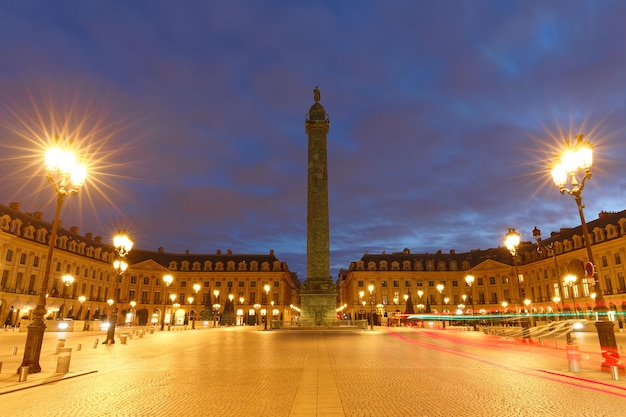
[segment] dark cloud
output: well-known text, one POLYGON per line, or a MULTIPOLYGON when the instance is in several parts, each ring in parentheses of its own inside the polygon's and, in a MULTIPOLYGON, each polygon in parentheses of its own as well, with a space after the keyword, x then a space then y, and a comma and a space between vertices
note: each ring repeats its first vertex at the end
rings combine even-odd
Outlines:
POLYGON ((303 122, 313 101, 312 89, 318 84, 331 124, 328 140, 332 276, 368 252, 399 251, 407 247, 413 252, 460 251, 499 246, 508 227, 516 227, 527 240, 534 225, 548 232, 579 224, 578 214, 572 198, 560 195, 548 176, 549 162, 564 137, 584 132, 596 147, 594 174, 584 194, 588 220, 603 210, 623 210, 626 179, 623 157, 626 61, 622 45, 626 30, 621 21, 626 5, 619 1, 525 2, 373 2, 279 2, 147 1, 94 3, 41 1, 0 5, 0 72, 1 200, 22 202, 25 211, 44 211, 51 219, 53 198, 33 150, 42 144, 52 113, 89 133, 90 158, 98 160, 88 185, 64 206, 63 221, 106 238, 121 226, 132 231, 140 248, 199 253, 230 249, 236 252, 266 253, 271 249, 304 279, 306 243, 307 140, 303 122))

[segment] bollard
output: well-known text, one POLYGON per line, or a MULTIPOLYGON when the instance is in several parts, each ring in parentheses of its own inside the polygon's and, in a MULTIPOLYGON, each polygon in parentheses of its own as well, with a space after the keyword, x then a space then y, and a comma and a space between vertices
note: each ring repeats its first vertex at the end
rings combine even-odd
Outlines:
POLYGON ((65 373, 69 372, 69 368, 71 359, 71 354, 72 348, 60 348, 59 350, 57 366, 56 373, 65 373))
POLYGON ((126 333, 122 333, 120 337, 121 344, 126 344, 128 335, 126 333))
POLYGON ((58 339, 56 348, 55 353, 56 354, 58 354, 61 348, 64 348, 65 340, 66 339, 58 339))
POLYGON ((4 363, 0 362, 0 374, 2 370, 2 364, 4 363))
POLYGON ((96 338, 94 343, 93 348, 97 348, 97 347, 99 343, 99 339, 97 338, 96 338))
POLYGON ((82 344, 77 344, 77 349, 75 350, 80 351, 82 348, 82 344))
POLYGON ((568 344, 566 347, 568 363, 569 371, 574 372, 580 372, 580 353, 577 345, 573 344, 568 344))
POLYGON ((619 371, 619 367, 617 366, 612 366, 611 368, 612 380, 618 381, 620 380, 619 371))
POLYGON ((19 382, 23 382, 27 380, 27 379, 29 368, 28 366, 23 366, 19 368, 19 382))
POLYGON ((139 338, 143 338, 143 333, 144 335, 143 330, 139 332, 138 335, 139 338))
POLYGON ((15 356, 17 354, 18 348, 19 347, 13 347, 12 350, 12 355, 15 356))
POLYGON ((620 346, 620 353, 622 354, 626 353, 624 351, 624 346, 620 346))

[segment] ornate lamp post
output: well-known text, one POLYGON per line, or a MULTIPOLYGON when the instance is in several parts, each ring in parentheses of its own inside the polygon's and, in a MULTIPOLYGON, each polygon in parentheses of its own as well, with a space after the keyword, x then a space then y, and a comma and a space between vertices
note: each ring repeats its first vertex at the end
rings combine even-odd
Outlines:
POLYGON ((111 315, 109 327, 107 331, 107 338, 103 343, 108 345, 111 344, 115 344, 115 332, 117 321, 119 297, 118 291, 119 283, 122 279, 124 273, 127 269, 128 265, 124 260, 132 248, 134 243, 125 231, 120 230, 114 237, 113 241, 115 250, 119 258, 114 261, 113 266, 116 273, 116 284, 114 298, 115 296, 117 302, 111 315))
POLYGON ((444 310, 444 297, 443 295, 444 285, 440 283, 436 287, 440 294, 441 302, 441 308, 442 322, 442 326, 444 330, 445 328, 445 319, 443 318, 444 310))
POLYGON ((81 296, 78 297, 78 300, 80 304, 79 313, 78 311, 77 318, 79 320, 81 320, 82 313, 83 307, 84 302, 86 301, 86 297, 81 295, 81 296))
POLYGON ((372 299, 372 297, 374 289, 374 285, 369 284, 368 289, 370 297, 370 330, 373 330, 373 308, 374 302, 372 299))
POLYGON ((574 274, 570 274, 564 277, 564 285, 567 285, 570 289, 573 306, 574 312, 574 318, 577 318, 577 314, 578 316, 575 300, 575 288, 577 280, 577 276, 573 275, 574 274))
MULTIPOLYGON (((197 295, 200 289, 201 289, 201 285, 199 283, 195 283, 193 286, 193 290, 196 295, 195 296, 195 300, 199 299, 198 298, 197 295)), ((192 324, 192 329, 195 329, 195 325, 197 314, 195 305, 194 304, 193 309, 194 312, 192 324)))
POLYGON ((213 306, 214 310, 213 319, 213 327, 215 328, 217 324, 217 314, 219 313, 219 309, 220 305, 219 304, 219 297, 220 291, 216 289, 215 291, 214 289, 215 302, 213 306))
MULTIPOLYGON (((546 248, 551 256, 553 257, 555 272, 557 279, 559 294, 555 296, 564 303, 564 298, 563 290, 561 281, 559 277, 559 271, 555 247, 553 241, 549 244, 542 244, 541 232, 536 226, 532 232, 533 236, 537 243, 537 251, 541 252, 542 247, 546 248)), ((557 313, 558 311, 558 302, 557 304, 557 313)), ((565 308, 563 303, 562 308, 565 308)))
POLYGON ((30 374, 41 372, 39 361, 45 328, 44 317, 47 311, 46 306, 46 296, 50 279, 54 248, 56 243, 56 237, 59 224, 59 217, 62 204, 65 198, 70 195, 76 194, 85 181, 87 173, 86 167, 77 161, 75 154, 70 150, 54 147, 45 152, 45 165, 48 180, 53 184, 57 198, 55 213, 50 234, 48 250, 42 283, 39 293, 37 304, 32 314, 33 322, 29 325, 25 344, 23 360, 20 367, 28 366, 30 374))
POLYGON ((74 282, 74 277, 70 275, 63 275, 61 279, 64 286, 63 291, 63 303, 61 308, 61 312, 59 315, 59 319, 63 319, 63 314, 65 314, 65 302, 69 286, 74 282))
POLYGON ((593 288, 596 295, 594 311, 597 317, 596 326, 603 359, 601 366, 602 371, 611 372, 613 367, 617 366, 620 372, 624 372, 624 366, 621 362, 617 348, 613 323, 608 318, 608 310, 604 298, 601 283, 597 276, 588 229, 584 216, 582 200, 581 196, 587 180, 591 178, 591 167, 593 163, 593 148, 591 144, 583 139, 584 135, 576 135, 576 144, 567 143, 565 150, 556 164, 551 170, 553 180, 562 195, 567 194, 573 196, 576 202, 581 222, 582 230, 588 258, 586 269, 590 284, 593 284, 593 288), (577 178, 578 174, 583 174, 580 183, 577 178))
POLYGON ((266 304, 264 324, 264 330, 267 330, 268 312, 268 302, 270 287, 267 283, 264 287, 264 290, 266 294, 266 304))
POLYGON ((525 322, 523 324, 519 308, 523 298, 522 294, 521 283, 519 278, 519 274, 517 260, 517 250, 521 239, 519 233, 513 228, 509 228, 505 236, 505 245, 511 254, 513 259, 515 277, 518 293, 518 297, 516 300, 516 312, 519 326, 522 328, 523 338, 528 340, 530 337, 530 333, 528 327, 525 322))
POLYGON ((419 300, 419 305, 418 309, 420 310, 420 313, 422 313, 423 307, 422 297, 424 293, 422 290, 418 290, 418 292, 417 292, 420 302, 419 300))
POLYGON ((136 301, 132 300, 129 303, 131 307, 131 325, 135 325, 136 313, 135 306, 136 308, 136 301))
MULTIPOLYGON (((475 314, 473 296, 473 284, 475 280, 474 276, 470 274, 466 275, 465 280, 465 281, 468 286, 469 286, 470 292, 470 302, 472 310, 472 316, 476 315, 475 314)), ((472 321, 474 329, 475 330, 477 330, 477 325, 476 323, 473 319, 472 321)))
POLYGON ((557 315, 557 321, 560 320, 559 311, 559 307, 558 305, 561 300, 562 299, 558 296, 554 296, 553 299, 552 299, 556 306, 557 312, 556 317, 557 315))
POLYGON ((163 277, 164 285, 165 285, 165 289, 163 297, 163 308, 161 320, 161 331, 165 330, 164 329, 165 323, 165 313, 167 298, 167 291, 168 287, 172 284, 173 280, 173 276, 168 274, 163 277))

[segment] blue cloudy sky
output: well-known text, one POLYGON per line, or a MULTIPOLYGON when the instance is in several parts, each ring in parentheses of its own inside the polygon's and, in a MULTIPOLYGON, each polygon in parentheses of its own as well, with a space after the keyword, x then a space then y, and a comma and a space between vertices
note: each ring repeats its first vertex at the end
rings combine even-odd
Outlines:
POLYGON ((626 171, 624 142, 626 123, 626 1, 274 1, 9 1, 0 3, 0 201, 4 204, 19 200, 25 212, 43 211, 45 219, 52 220, 55 198, 41 166, 41 152, 53 136, 72 139, 90 166, 90 178, 77 197, 66 199, 61 216, 65 227, 74 226, 109 240, 118 228, 128 228, 141 249, 202 253, 231 249, 237 253, 267 253, 270 249, 302 279, 306 278, 306 224, 307 140, 304 123, 317 84, 330 121, 328 141, 331 254, 331 277, 364 254, 410 250, 415 253, 500 247, 507 228, 516 227, 528 241, 535 225, 545 233, 581 223, 572 197, 560 195, 548 176, 551 160, 563 140, 582 132, 595 145, 595 167, 584 193, 588 221, 597 218, 598 212, 625 210, 626 171))

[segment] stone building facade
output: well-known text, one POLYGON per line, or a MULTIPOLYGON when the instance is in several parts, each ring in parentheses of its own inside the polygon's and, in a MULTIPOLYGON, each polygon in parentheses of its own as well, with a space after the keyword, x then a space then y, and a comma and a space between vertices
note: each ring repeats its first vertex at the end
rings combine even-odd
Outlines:
MULTIPOLYGON (((159 323, 164 316, 174 324, 187 324, 190 318, 199 318, 204 310, 220 303, 220 313, 231 293, 238 324, 260 323, 266 308, 273 319, 291 320, 292 305, 297 303, 297 277, 289 269, 286 263, 279 260, 271 249, 267 254, 236 254, 229 250, 224 253, 218 250, 213 254, 167 253, 161 248, 156 251, 133 249, 125 260, 130 264, 119 283, 113 265, 116 256, 113 245, 90 233, 81 235, 76 227, 60 228, 54 253, 49 286, 47 323, 60 315, 81 320, 101 320, 111 309, 106 300, 113 299, 119 308, 118 325, 131 320, 134 324, 159 323), (69 287, 64 287, 60 277, 71 274, 75 280, 69 287), (173 275, 173 283, 168 287, 164 286, 163 275, 173 275), (267 284, 271 288, 267 294, 263 289, 267 284), (79 303, 80 296, 85 296, 85 302, 79 303), (199 291, 195 291, 194 284, 200 284, 199 291), (171 293, 177 295, 173 302, 170 298, 171 293), (137 304, 131 309, 131 300, 137 304), (216 289, 220 296, 214 297, 216 289)), ((52 222, 43 221, 43 213, 25 213, 18 202, 6 206, 0 205, 0 316, 5 324, 15 326, 29 318, 42 284, 52 222)))
MULTIPOLYGON (((406 311, 405 295, 409 295, 415 311, 450 312, 483 313, 527 309, 522 300, 531 300, 529 309, 536 313, 571 312, 575 309, 582 315, 594 307, 593 286, 587 283, 583 267, 587 261, 582 226, 555 231, 545 239, 521 242, 518 249, 517 262, 519 277, 516 281, 513 257, 505 247, 459 253, 452 250, 448 253, 413 253, 408 249, 398 252, 375 254, 365 253, 361 259, 350 264, 348 269, 340 272, 338 279, 339 298, 345 312, 353 318, 367 316, 371 309, 381 315, 406 311), (575 275, 577 280, 574 286, 563 285, 563 278, 569 274, 575 275), (475 277, 471 287, 464 281, 467 274, 475 277), (445 287, 441 293, 436 289, 440 283, 445 287), (371 284, 373 288, 371 295, 368 288, 371 284), (509 303, 505 308, 503 301, 509 303)), ((604 293, 605 301, 612 311, 624 312, 626 308, 626 210, 615 213, 600 213, 599 218, 588 223, 597 275, 604 293)))

